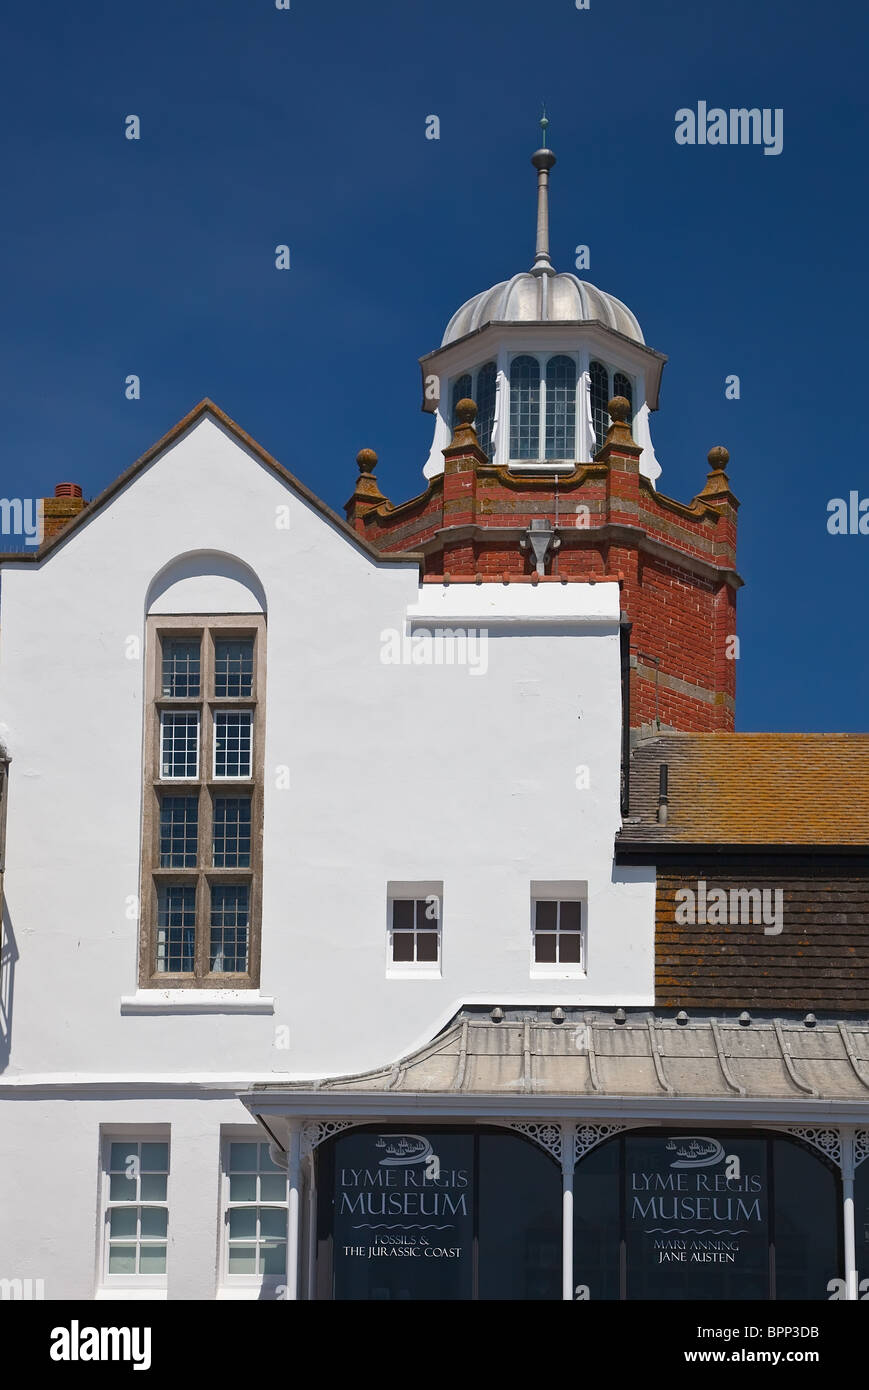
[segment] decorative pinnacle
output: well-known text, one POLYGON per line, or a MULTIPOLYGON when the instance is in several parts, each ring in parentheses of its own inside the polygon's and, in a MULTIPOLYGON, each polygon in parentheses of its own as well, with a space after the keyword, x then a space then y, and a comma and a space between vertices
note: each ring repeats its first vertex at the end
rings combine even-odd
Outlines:
POLYGON ((356 458, 357 464, 362 474, 373 474, 378 461, 378 457, 375 451, 371 449, 366 448, 359 451, 356 458))
POLYGON ((725 471, 730 458, 729 451, 723 446, 715 446, 708 452, 707 459, 711 471, 721 472, 725 471))
POLYGON ((538 170, 538 195, 536 253, 531 273, 538 275, 554 275, 555 271, 550 257, 549 244, 549 197, 548 192, 549 172, 556 163, 556 157, 547 145, 547 133, 550 122, 546 115, 545 106, 539 123, 542 131, 542 146, 531 157, 532 165, 538 170))

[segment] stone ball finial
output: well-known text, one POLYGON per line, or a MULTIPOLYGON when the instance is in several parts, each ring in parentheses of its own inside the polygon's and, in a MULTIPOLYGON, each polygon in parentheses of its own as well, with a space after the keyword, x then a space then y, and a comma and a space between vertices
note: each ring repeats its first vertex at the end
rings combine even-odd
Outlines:
POLYGON ((462 398, 457 404, 455 408, 455 412, 457 424, 472 424, 477 414, 477 405, 471 398, 462 398))
POLYGON ((607 408, 612 421, 625 422, 629 421, 631 413, 631 405, 627 398, 620 396, 616 396, 609 400, 607 408))
POLYGON ((356 459, 360 472, 364 474, 372 474, 376 467, 378 460, 378 455, 372 449, 364 448, 358 453, 356 459))
POLYGON ((730 457, 729 452, 725 446, 715 446, 709 452, 707 456, 708 462, 711 470, 716 471, 725 471, 730 457))

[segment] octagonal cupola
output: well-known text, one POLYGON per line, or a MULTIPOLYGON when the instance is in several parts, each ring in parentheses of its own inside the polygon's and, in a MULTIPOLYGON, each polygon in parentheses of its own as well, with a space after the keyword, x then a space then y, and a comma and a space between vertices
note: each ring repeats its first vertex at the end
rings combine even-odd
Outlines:
POLYGON ((436 415, 434 438, 424 474, 428 479, 444 472, 443 449, 449 445, 458 401, 470 397, 478 403, 477 431, 481 447, 494 464, 516 471, 569 471, 592 460, 604 443, 610 422, 606 403, 615 395, 630 401, 633 437, 643 449, 639 468, 653 483, 660 473, 649 431, 649 412, 657 408, 661 374, 666 358, 646 345, 638 320, 624 302, 569 273, 555 272, 549 250, 549 174, 557 160, 546 144, 547 119, 541 121, 544 142, 531 161, 537 171, 537 234, 535 259, 532 268, 477 294, 461 306, 449 321, 440 347, 420 360, 423 380, 423 409, 436 415))

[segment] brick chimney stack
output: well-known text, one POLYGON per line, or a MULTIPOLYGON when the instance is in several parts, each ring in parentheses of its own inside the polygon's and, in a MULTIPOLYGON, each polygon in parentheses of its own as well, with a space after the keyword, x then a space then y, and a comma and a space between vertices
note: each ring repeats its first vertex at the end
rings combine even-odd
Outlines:
POLYGON ((81 486, 74 483, 64 482, 56 485, 53 498, 43 499, 44 540, 48 540, 59 532, 72 518, 80 513, 87 504, 84 500, 81 486))

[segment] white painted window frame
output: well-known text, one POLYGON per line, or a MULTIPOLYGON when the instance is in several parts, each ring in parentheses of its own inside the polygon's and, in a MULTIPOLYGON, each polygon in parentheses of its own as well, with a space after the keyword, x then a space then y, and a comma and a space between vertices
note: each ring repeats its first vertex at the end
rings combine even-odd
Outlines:
POLYGON ((221 784, 241 783, 252 782, 254 775, 254 724, 253 711, 249 708, 236 708, 221 705, 213 710, 212 725, 212 780, 221 784), (217 744, 218 720, 226 715, 246 715, 249 733, 248 754, 249 772, 230 775, 217 773, 217 744))
MULTIPOLYGON (((263 1133, 258 1127, 222 1126, 220 1137, 220 1183, 217 1299, 258 1299, 263 1292, 276 1299, 287 1283, 287 1271, 280 1275, 234 1274, 229 1273, 229 1214, 232 1207, 230 1200, 230 1145, 234 1143, 263 1143, 263 1133)), ((289 1184, 284 1203, 266 1202, 233 1204, 237 1206, 263 1206, 286 1209, 289 1217, 289 1184)), ((287 1255, 289 1260, 289 1230, 288 1226, 287 1255)))
POLYGON ((549 882, 538 881, 531 884, 529 927, 530 978, 535 979, 560 979, 571 980, 588 978, 588 883, 579 881, 567 881, 549 882), (536 905, 541 901, 558 903, 567 901, 580 903, 580 961, 575 963, 551 963, 537 962, 535 958, 536 926, 536 905))
POLYGON ((387 886, 386 951, 386 976, 390 979, 442 979, 444 946, 443 929, 443 881, 423 881, 390 881, 387 886), (393 905, 394 901, 423 900, 433 897, 438 899, 437 935, 437 962, 402 961, 397 963, 393 959, 393 905))
POLYGON ((165 709, 160 711, 160 734, 159 763, 160 775, 159 782, 195 782, 199 780, 200 766, 200 746, 202 735, 202 722, 198 710, 181 708, 175 709, 165 709), (164 773, 164 732, 168 726, 166 720, 173 720, 181 715, 189 717, 193 715, 196 725, 196 765, 195 772, 180 776, 174 773, 164 773))
MULTIPOLYGON (((108 1298, 165 1297, 168 1290, 168 1275, 171 1257, 171 1185, 172 1151, 170 1128, 146 1126, 107 1128, 100 1133, 99 1222, 97 1236, 96 1298, 108 1298), (168 1214, 166 1272, 158 1275, 128 1274, 110 1274, 108 1270, 110 1218, 109 1214, 113 1207, 110 1198, 110 1160, 112 1144, 125 1143, 132 1145, 152 1142, 165 1143, 169 1147, 166 1202, 136 1202, 136 1206, 149 1205, 166 1209, 168 1214)), ((133 1203, 116 1203, 115 1206, 133 1206, 133 1203)))

